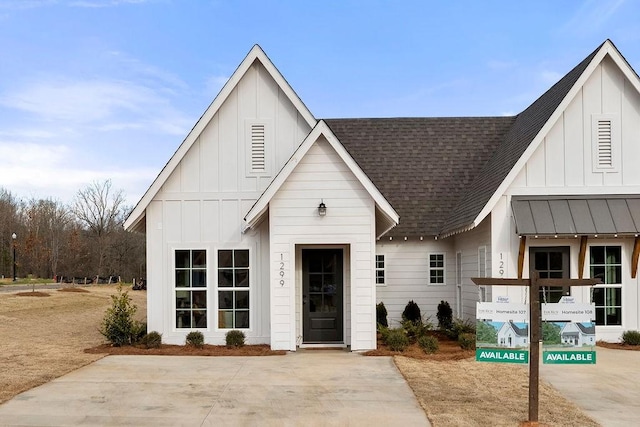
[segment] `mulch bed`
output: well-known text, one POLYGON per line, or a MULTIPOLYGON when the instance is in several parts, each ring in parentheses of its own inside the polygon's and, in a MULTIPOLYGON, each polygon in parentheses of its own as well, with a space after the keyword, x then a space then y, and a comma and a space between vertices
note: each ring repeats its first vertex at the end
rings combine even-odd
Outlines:
POLYGON ((379 333, 377 341, 377 349, 362 353, 367 356, 397 356, 399 355, 416 359, 439 361, 449 361, 467 359, 475 356, 475 350, 463 350, 460 346, 457 341, 452 340, 445 335, 433 330, 430 334, 438 338, 439 347, 437 352, 433 354, 427 354, 421 349, 417 343, 409 345, 404 351, 400 352, 391 350, 383 343, 379 333))
POLYGON ((20 296, 39 297, 49 297, 50 295, 49 293, 37 291, 32 291, 34 292, 19 292, 14 295, 20 296))
POLYGON ((58 292, 69 292, 84 293, 88 293, 89 291, 83 288, 71 287, 66 287, 64 288, 58 289, 58 292))
POLYGON ((600 347, 618 350, 640 351, 640 346, 636 346, 630 345, 623 343, 613 343, 601 341, 597 341, 596 345, 600 347))
POLYGON ((232 347, 209 345, 205 345, 201 348, 187 345, 173 345, 163 344, 158 348, 152 348, 148 349, 142 346, 127 346, 115 347, 109 344, 104 344, 96 347, 85 349, 83 352, 93 354, 124 355, 158 355, 191 356, 264 356, 283 355, 287 353, 285 350, 271 350, 268 345, 246 345, 242 347, 232 347))

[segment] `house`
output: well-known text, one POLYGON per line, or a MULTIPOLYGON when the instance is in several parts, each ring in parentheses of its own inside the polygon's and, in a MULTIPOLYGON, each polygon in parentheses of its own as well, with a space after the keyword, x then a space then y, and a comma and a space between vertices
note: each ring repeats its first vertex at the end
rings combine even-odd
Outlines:
POLYGON ((596 344, 595 333, 596 335, 595 327, 592 323, 566 322, 560 332, 561 338, 561 343, 565 345, 569 345, 577 347, 586 346, 595 346, 596 344))
POLYGON ((504 322, 498 331, 497 335, 499 347, 513 348, 528 347, 528 324, 517 324, 511 321, 507 322, 504 322))
POLYGON ((478 288, 469 280, 473 277, 528 278, 530 268, 539 270, 541 277, 601 277, 604 284, 590 289, 542 289, 541 301, 554 302, 568 292, 580 302, 596 302, 598 339, 617 340, 623 330, 640 329, 637 263, 640 252, 640 78, 608 39, 520 114, 513 117, 446 118, 316 119, 259 46, 254 46, 125 221, 125 228, 147 234, 148 328, 160 332, 166 342, 181 344, 190 330, 201 330, 209 343, 223 343, 227 330, 242 329, 250 343, 269 343, 273 349, 293 350, 309 346, 343 346, 355 351, 376 348, 376 302, 385 302, 391 326, 397 325, 407 301, 414 300, 426 315, 434 316, 440 300, 450 301, 457 317, 474 319, 476 301, 490 301, 504 296, 513 301, 526 301, 528 290, 517 287, 478 288))

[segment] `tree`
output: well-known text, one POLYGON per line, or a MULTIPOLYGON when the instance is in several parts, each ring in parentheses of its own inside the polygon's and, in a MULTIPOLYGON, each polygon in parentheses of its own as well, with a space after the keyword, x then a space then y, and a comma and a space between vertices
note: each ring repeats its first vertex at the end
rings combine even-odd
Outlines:
POLYGON ((110 180, 106 180, 101 182, 95 181, 85 188, 78 191, 72 205, 71 210, 74 215, 87 230, 95 241, 94 250, 95 251, 93 259, 97 268, 97 275, 105 275, 104 267, 107 246, 110 235, 120 226, 121 210, 125 200, 124 194, 122 190, 112 191, 112 185, 110 180))
POLYGON ((489 322, 478 320, 476 326, 476 337, 478 343, 484 343, 497 344, 498 339, 497 338, 497 331, 489 322))
POLYGON ((542 339, 544 344, 561 344, 561 337, 560 333, 561 329, 560 326, 552 322, 542 322, 542 339))

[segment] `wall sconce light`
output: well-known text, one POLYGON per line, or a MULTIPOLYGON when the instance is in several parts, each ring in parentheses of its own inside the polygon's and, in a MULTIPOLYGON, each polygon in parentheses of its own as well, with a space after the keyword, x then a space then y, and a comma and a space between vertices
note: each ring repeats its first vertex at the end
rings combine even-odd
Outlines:
POLYGON ((318 206, 318 215, 322 217, 326 215, 326 210, 327 210, 326 206, 322 200, 320 204, 318 206))

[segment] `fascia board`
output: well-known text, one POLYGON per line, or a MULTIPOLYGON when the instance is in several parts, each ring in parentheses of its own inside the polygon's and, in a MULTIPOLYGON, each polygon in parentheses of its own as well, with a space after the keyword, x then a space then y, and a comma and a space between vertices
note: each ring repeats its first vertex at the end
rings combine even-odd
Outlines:
POLYGON ((499 200, 521 171, 542 142, 551 129, 559 119, 570 103, 576 96, 591 75, 604 58, 609 52, 609 47, 616 49, 608 40, 601 48, 589 64, 546 123, 534 138, 518 161, 515 164, 481 211, 472 222, 469 228, 474 228, 489 215, 499 200))
POLYGON ((257 58, 262 64, 303 117, 310 127, 315 126, 316 120, 295 92, 263 51, 260 46, 256 44, 252 48, 197 122, 140 200, 124 223, 124 228, 127 230, 143 216, 148 205, 159 191, 176 167, 229 96, 257 58))

